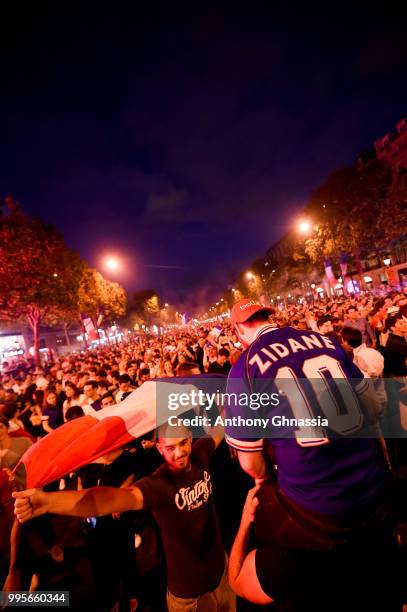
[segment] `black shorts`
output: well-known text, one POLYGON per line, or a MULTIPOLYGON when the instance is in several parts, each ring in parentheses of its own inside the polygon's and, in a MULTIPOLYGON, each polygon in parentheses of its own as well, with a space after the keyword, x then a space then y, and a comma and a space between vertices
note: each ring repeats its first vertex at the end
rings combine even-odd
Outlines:
POLYGON ((289 500, 277 489, 274 483, 265 483, 258 492, 259 505, 256 511, 254 527, 256 546, 256 572, 263 590, 285 611, 309 610, 316 611, 350 610, 391 612, 399 609, 399 566, 397 558, 397 548, 393 533, 393 521, 391 517, 389 500, 385 494, 375 505, 351 520, 345 517, 328 517, 305 511, 289 500))
POLYGON ((363 545, 347 544, 328 551, 312 551, 285 549, 271 543, 256 550, 256 572, 263 591, 273 599, 279 612, 297 612, 301 611, 324 612, 365 612, 401 612, 401 588, 404 571, 398 562, 398 551, 394 542, 387 540, 363 545))

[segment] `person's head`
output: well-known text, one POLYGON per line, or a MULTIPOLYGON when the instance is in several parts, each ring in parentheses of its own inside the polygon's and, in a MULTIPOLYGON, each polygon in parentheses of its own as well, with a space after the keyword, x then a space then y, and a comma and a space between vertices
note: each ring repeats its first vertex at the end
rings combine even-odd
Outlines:
POLYGON ((57 406, 58 398, 56 392, 53 390, 49 390, 46 396, 45 402, 47 407, 55 407, 57 406))
POLYGON ((354 321, 358 320, 360 318, 360 314, 356 307, 354 306, 349 306, 346 313, 349 320, 354 321))
POLYGON ((386 331, 388 331, 396 335, 403 336, 407 333, 407 317, 403 315, 404 314, 400 311, 386 319, 385 326, 386 331))
POLYGON ((333 329, 332 320, 330 316, 326 315, 321 317, 317 320, 317 324, 319 332, 322 334, 327 334, 333 332, 333 329))
POLYGON ((186 357, 183 353, 179 353, 178 356, 178 363, 181 364, 185 363, 186 361, 186 357))
POLYGON ((137 366, 132 364, 127 369, 127 374, 128 374, 130 378, 134 378, 136 376, 137 372, 137 366))
POLYGON ((209 346, 208 349, 208 355, 209 359, 213 359, 213 360, 217 359, 218 355, 218 353, 217 348, 213 346, 209 346))
POLYGON ((229 358, 230 354, 228 350, 224 348, 221 348, 218 353, 218 362, 220 365, 224 365, 225 363, 229 358))
POLYGON ((109 387, 109 383, 105 380, 99 380, 98 383, 98 392, 99 396, 101 396, 105 394, 108 391, 109 387))
POLYGON ((254 300, 242 299, 233 306, 231 313, 231 324, 233 325, 240 342, 245 349, 252 343, 260 327, 263 327, 269 320, 269 316, 274 313, 273 309, 262 305, 254 300))
POLYGON ((77 398, 80 396, 79 390, 78 389, 74 383, 70 381, 69 381, 65 383, 65 393, 68 399, 77 398))
POLYGON ((111 383, 115 385, 118 385, 120 377, 120 374, 118 370, 112 370, 109 375, 108 378, 111 383))
POLYGON ((172 427, 167 424, 163 424, 158 431, 158 436, 157 449, 170 469, 175 472, 179 472, 189 470, 191 462, 192 442, 192 436, 190 431, 184 426, 172 427))
POLYGON ((98 393, 97 391, 98 387, 98 383, 94 380, 88 380, 84 386, 84 393, 85 397, 92 400, 96 400, 98 397, 98 393))
POLYGON ((8 434, 9 422, 7 418, 3 415, 0 415, 0 443, 3 442, 9 438, 8 434))
POLYGON ((80 417, 84 416, 84 412, 81 406, 75 405, 68 408, 68 409, 65 416, 67 421, 70 421, 80 417))
POLYGON ((0 413, 9 421, 13 420, 14 418, 18 416, 19 409, 17 403, 15 402, 6 402, 1 408, 0 413))
POLYGON ((140 370, 140 379, 139 377, 140 383, 141 383, 145 382, 149 380, 150 380, 150 369, 145 367, 140 370))
POLYGON ((119 386, 120 390, 124 393, 128 391, 130 387, 131 381, 131 379, 129 375, 125 373, 120 376, 119 381, 119 386))
POLYGON ((105 393, 101 398, 101 404, 103 408, 104 408, 111 405, 115 405, 116 403, 114 398, 112 394, 110 393, 105 393))
POLYGON ((178 365, 176 369, 176 376, 179 377, 187 377, 200 374, 199 366, 195 363, 189 362, 185 362, 183 363, 178 365))
POLYGON ((206 337, 199 337, 198 339, 198 343, 199 347, 203 348, 206 342, 206 337))
POLYGON ((342 330, 341 334, 343 342, 346 348, 356 349, 358 347, 362 344, 362 334, 360 330, 355 328, 345 326, 342 330))
POLYGON ((174 376, 174 373, 171 362, 172 361, 166 360, 164 362, 164 371, 167 376, 174 376))

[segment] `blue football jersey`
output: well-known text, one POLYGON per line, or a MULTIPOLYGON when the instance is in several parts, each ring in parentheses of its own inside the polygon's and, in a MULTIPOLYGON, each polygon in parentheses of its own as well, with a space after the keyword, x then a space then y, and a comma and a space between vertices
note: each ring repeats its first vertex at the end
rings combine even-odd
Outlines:
POLYGON ((279 486, 288 497, 306 509, 327 514, 339 514, 360 508, 374 500, 382 489, 386 478, 384 462, 375 440, 369 437, 369 421, 357 396, 366 389, 368 382, 336 341, 319 333, 295 329, 290 327, 280 328, 266 326, 261 329, 250 347, 244 351, 230 372, 227 385, 226 426, 226 439, 231 446, 242 452, 262 451, 265 438, 273 448, 279 486))

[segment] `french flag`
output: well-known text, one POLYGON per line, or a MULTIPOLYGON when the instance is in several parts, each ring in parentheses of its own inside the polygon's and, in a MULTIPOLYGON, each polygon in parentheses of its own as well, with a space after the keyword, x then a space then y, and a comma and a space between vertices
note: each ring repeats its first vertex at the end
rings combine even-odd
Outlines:
POLYGON ((171 394, 191 393, 191 391, 208 390, 208 383, 216 384, 218 390, 224 393, 226 377, 218 375, 205 375, 186 378, 170 378, 147 381, 120 403, 73 420, 64 424, 37 442, 26 451, 21 460, 26 470, 26 488, 41 487, 48 484, 147 433, 152 431, 167 421, 169 416, 177 416, 191 409, 191 405, 179 406, 169 411, 166 405, 166 399, 171 394))

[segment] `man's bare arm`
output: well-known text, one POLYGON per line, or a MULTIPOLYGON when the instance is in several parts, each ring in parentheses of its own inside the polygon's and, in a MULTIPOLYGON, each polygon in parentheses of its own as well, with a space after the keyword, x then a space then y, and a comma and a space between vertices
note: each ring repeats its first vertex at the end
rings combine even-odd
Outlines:
POLYGON ((268 477, 268 469, 267 462, 264 455, 262 451, 250 452, 246 452, 238 451, 238 457, 241 468, 256 480, 261 480, 268 477))
POLYGON ((63 491, 46 493, 38 489, 33 489, 12 493, 15 500, 15 513, 19 522, 24 522, 32 518, 48 512, 81 517, 100 516, 117 512, 124 512, 130 510, 139 510, 143 508, 143 496, 141 491, 138 487, 124 488, 102 487, 95 487, 81 491, 63 491))

